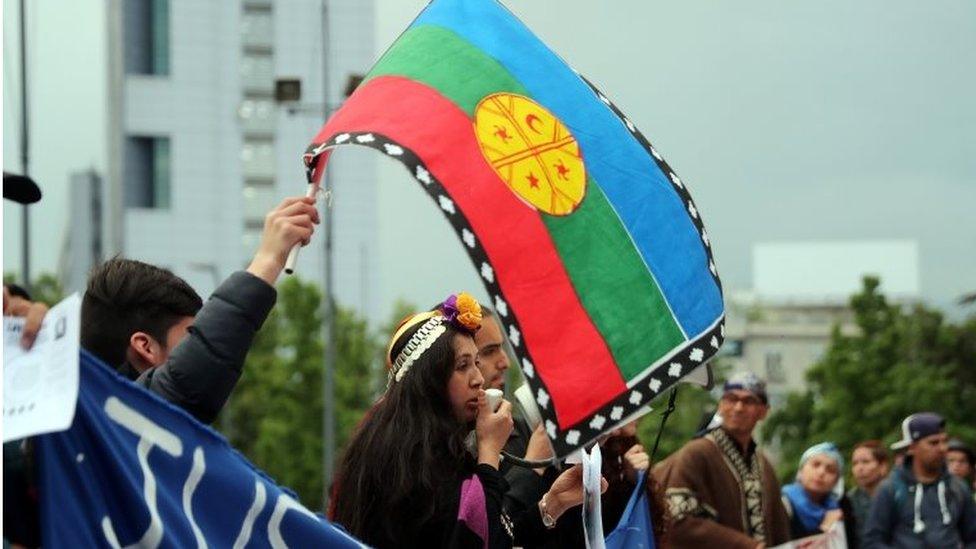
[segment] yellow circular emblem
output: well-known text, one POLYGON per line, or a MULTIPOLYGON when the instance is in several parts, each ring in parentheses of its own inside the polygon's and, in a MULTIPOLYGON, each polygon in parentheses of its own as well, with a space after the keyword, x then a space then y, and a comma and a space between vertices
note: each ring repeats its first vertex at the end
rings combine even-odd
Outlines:
POLYGON ((586 174, 578 143, 566 126, 548 110, 525 96, 508 93, 497 93, 485 97, 477 105, 474 116, 474 129, 483 155, 495 171, 511 190, 531 205, 549 214, 561 216, 571 214, 581 203, 585 194, 586 174))

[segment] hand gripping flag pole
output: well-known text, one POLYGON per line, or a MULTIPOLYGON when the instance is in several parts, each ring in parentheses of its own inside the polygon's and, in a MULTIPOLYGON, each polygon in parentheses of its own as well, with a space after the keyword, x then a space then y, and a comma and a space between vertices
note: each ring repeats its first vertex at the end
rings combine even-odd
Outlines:
MULTIPOLYGON (((284 270, 286 274, 294 274, 295 266, 296 265, 299 252, 302 246, 301 244, 296 244, 290 251, 285 264, 284 270)), ((319 178, 313 176, 309 174, 310 179, 308 185, 306 197, 318 197, 320 190, 319 178)))

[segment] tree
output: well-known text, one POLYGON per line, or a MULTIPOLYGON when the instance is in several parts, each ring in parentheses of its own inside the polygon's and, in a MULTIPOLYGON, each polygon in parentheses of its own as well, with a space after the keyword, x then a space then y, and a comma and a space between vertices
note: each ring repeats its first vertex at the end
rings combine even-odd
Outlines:
POLYGON ((780 442, 783 456, 778 470, 785 479, 790 477, 803 450, 814 443, 829 440, 848 451, 860 440, 880 438, 890 443, 900 438, 900 423, 904 417, 919 411, 934 411, 946 417, 950 434, 971 441, 976 439, 976 426, 972 423, 976 410, 976 316, 958 325, 946 322, 940 312, 918 305, 908 308, 890 304, 879 290, 880 280, 867 276, 861 292, 853 296, 850 302, 858 331, 857 335, 845 335, 835 326, 827 352, 807 373, 808 390, 790 395, 785 406, 771 417, 764 428, 766 436, 780 442))
MULTIPOLYGON (((280 483, 293 489, 307 507, 316 508, 321 505, 323 490, 322 389, 324 350, 322 331, 321 293, 315 285, 291 277, 280 285, 278 304, 258 334, 247 360, 242 378, 218 425, 233 445, 280 483)), ((339 308, 337 312, 337 359, 335 381, 337 444, 340 449, 373 401, 376 372, 377 343, 368 330, 366 322, 351 311, 339 308)))

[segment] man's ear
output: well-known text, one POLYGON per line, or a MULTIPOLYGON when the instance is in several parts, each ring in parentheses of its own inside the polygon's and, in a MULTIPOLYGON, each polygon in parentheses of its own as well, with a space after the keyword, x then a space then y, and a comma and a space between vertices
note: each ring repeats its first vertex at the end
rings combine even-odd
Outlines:
POLYGON ((127 360, 137 371, 142 372, 163 363, 165 358, 162 346, 151 336, 144 332, 134 332, 130 337, 126 355, 127 360))

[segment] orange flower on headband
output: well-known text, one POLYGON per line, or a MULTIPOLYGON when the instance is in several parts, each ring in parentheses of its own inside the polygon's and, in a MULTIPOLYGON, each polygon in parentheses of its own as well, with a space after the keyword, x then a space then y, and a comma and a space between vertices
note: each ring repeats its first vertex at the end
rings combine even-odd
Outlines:
POLYGON ((460 291, 458 294, 450 296, 442 305, 441 309, 445 317, 448 321, 455 322, 465 329, 472 332, 476 331, 481 328, 481 323, 483 318, 481 306, 475 298, 469 294, 460 291))

